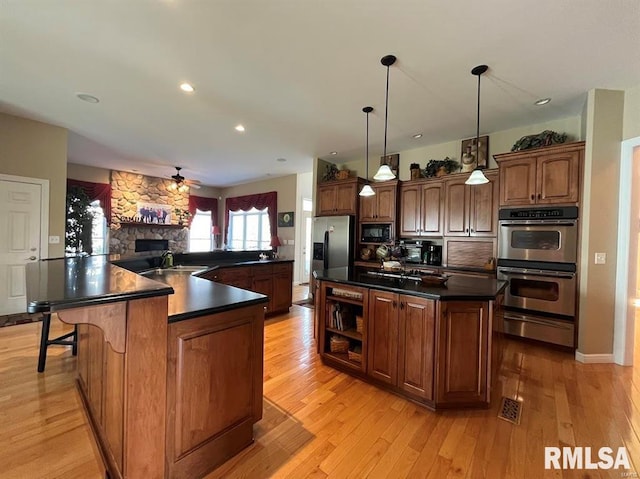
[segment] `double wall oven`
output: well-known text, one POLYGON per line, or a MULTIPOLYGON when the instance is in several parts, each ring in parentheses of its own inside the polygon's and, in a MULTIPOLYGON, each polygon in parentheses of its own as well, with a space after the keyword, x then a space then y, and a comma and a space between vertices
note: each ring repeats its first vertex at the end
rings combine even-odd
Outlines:
POLYGON ((576 281, 578 245, 578 207, 571 206, 530 209, 504 209, 499 212, 498 261, 498 278, 509 282, 504 299, 504 332, 511 334, 570 347, 575 347, 577 281, 576 281))

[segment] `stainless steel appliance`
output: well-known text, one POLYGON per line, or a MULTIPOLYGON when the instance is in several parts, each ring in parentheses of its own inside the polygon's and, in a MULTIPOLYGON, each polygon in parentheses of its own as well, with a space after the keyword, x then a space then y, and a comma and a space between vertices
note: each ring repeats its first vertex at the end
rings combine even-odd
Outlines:
POLYGON ((522 209, 504 209, 499 212, 498 258, 503 259, 529 261, 569 263, 575 264, 577 260, 578 232, 577 220, 578 216, 578 207, 559 207, 557 208, 522 209))
POLYGON ((319 270, 340 267, 352 266, 353 262, 353 251, 355 246, 354 235, 354 217, 350 216, 332 216, 328 217, 317 217, 313 218, 313 251, 312 270, 319 270))
POLYGON ((392 240, 392 223, 361 223, 360 241, 364 243, 386 243, 392 240))
POLYGON ((423 255, 423 262, 429 265, 438 266, 442 264, 442 245, 428 245, 424 254, 423 255))
POLYGON ((575 347, 576 298, 577 294, 576 273, 578 242, 578 207, 552 207, 533 209, 509 209, 499 211, 500 225, 498 251, 498 279, 510 282, 505 292, 503 330, 507 333, 570 347, 575 347))
POLYGON ((413 263, 417 264, 422 263, 423 259, 423 252, 427 245, 425 243, 418 241, 413 242, 409 241, 404 241, 403 245, 406 252, 405 255, 405 259, 406 263, 413 263))

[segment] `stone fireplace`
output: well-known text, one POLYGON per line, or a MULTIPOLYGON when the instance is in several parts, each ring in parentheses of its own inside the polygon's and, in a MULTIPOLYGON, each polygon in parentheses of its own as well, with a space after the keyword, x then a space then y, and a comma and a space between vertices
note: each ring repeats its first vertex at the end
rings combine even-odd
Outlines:
POLYGON ((137 214, 137 203, 142 202, 149 202, 168 206, 173 213, 176 209, 188 210, 189 194, 170 190, 171 180, 146 176, 134 173, 118 171, 111 171, 112 200, 111 198, 112 213, 109 246, 109 254, 134 255, 136 239, 165 239, 169 241, 169 248, 175 252, 186 252, 188 248, 188 242, 189 234, 187 226, 179 226, 177 215, 173 214, 170 225, 156 224, 144 224, 128 221, 123 221, 123 218, 134 218, 137 214))

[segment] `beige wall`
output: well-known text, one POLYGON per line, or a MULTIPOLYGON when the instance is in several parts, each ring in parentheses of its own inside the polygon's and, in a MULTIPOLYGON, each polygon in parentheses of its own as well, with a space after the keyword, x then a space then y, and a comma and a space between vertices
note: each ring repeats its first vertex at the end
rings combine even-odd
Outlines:
MULTIPOLYGON (((498 168, 493 158, 493 154, 508 152, 518 139, 526 135, 539 133, 545 130, 551 130, 568 135, 568 141, 584 139, 581 133, 581 116, 574 116, 548 122, 534 124, 516 128, 489 133, 489 168, 498 168)), ((410 180, 409 167, 411 163, 418 163, 421 168, 425 167, 429 160, 433 159, 440 160, 449 157, 459 162, 461 150, 461 139, 459 140, 407 150, 400 151, 399 180, 410 180)), ((356 158, 343 164, 349 169, 356 171, 358 176, 365 177, 366 166, 364 158, 356 158)), ((371 179, 379 167, 379 158, 369 158, 369 175, 371 179)))
MULTIPOLYGON (((219 203, 221 223, 224 223, 225 202, 226 198, 276 191, 278 199, 278 212, 297 211, 297 175, 289 175, 287 176, 249 183, 227 188, 221 190, 222 199, 219 203)), ((283 244, 279 249, 280 256, 289 259, 294 259, 294 245, 284 245, 286 241, 295 241, 295 215, 294 217, 294 227, 278 228, 278 236, 283 244)))
POLYGON ((102 168, 71 163, 67 163, 67 178, 83 181, 108 184, 111 182, 111 170, 102 168))
POLYGON ((49 234, 61 237, 60 244, 49 245, 49 257, 58 257, 64 255, 66 177, 67 179, 67 129, 35 121, 0 113, 0 173, 49 180, 50 195, 49 200, 49 223, 48 228, 49 234))
POLYGON ((625 140, 633 138, 640 137, 640 85, 625 91, 624 120, 623 139, 625 140))
POLYGON ((582 236, 580 266, 580 314, 578 351, 583 354, 610 354, 613 350, 614 310, 616 272, 619 169, 620 159, 620 142, 622 141, 625 92, 606 90, 593 90, 588 93, 586 116, 586 141, 583 198, 581 205, 581 232, 582 236), (604 252, 608 257, 605 265, 596 265, 593 260, 596 252, 604 252))

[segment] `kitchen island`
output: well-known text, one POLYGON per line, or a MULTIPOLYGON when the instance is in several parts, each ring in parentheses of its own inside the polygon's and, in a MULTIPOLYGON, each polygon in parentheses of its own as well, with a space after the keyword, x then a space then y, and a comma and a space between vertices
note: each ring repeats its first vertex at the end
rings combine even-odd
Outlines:
POLYGON ((62 322, 78 325, 78 388, 110 478, 137 477, 154 478, 201 477, 254 441, 253 426, 262 416, 263 336, 264 308, 268 301, 266 296, 194 277, 186 270, 154 270, 146 277, 113 265, 104 256, 52 260, 29 264, 27 270, 28 312, 56 313, 62 322))
POLYGON ((453 276, 443 285, 428 284, 402 275, 383 275, 355 268, 337 268, 315 271, 316 331, 318 350, 324 363, 382 387, 432 409, 467 407, 488 407, 491 399, 492 369, 500 363, 500 334, 498 330, 501 299, 507 282, 490 279, 453 276))

